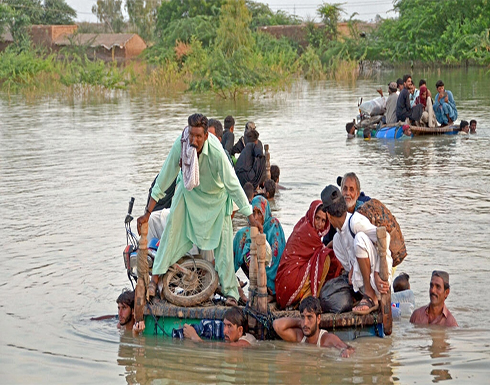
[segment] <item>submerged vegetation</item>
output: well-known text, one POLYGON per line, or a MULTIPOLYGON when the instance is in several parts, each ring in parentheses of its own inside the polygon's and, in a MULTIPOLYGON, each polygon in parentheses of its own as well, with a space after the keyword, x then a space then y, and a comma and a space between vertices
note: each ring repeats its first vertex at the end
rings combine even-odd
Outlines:
POLYGON ((121 89, 144 87, 185 90, 200 92, 211 91, 224 98, 235 98, 237 94, 261 87, 276 86, 296 77, 311 79, 357 79, 362 64, 367 62, 404 63, 431 65, 490 65, 490 0, 394 0, 394 9, 399 13, 396 19, 380 20, 372 30, 360 31, 354 14, 347 21, 349 35, 339 33, 338 24, 344 14, 341 4, 323 4, 316 10, 322 24, 307 23, 302 26, 306 41, 301 43, 286 37, 277 38, 260 31, 259 27, 277 25, 298 25, 301 20, 282 11, 274 12, 266 5, 248 0, 187 0, 149 1, 125 0, 130 22, 121 25, 121 0, 98 0, 93 10, 101 21, 106 22, 109 31, 139 32, 150 45, 138 60, 124 66, 88 59, 83 47, 67 47, 56 54, 36 49, 29 42, 27 26, 48 18, 54 24, 53 15, 59 15, 60 21, 70 22, 75 15, 63 0, 7 0, 0 4, 0 28, 9 28, 16 43, 0 53, 0 82, 4 90, 13 91, 25 89, 59 89, 82 86, 121 89))

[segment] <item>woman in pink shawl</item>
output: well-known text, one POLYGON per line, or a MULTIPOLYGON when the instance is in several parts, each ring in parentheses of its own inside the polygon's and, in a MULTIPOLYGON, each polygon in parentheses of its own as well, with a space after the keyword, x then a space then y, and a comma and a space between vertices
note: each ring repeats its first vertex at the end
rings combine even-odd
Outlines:
POLYGON ((288 240, 280 262, 275 283, 277 304, 282 308, 290 307, 298 304, 304 298, 310 296, 319 297, 322 286, 328 280, 336 277, 340 274, 342 266, 335 256, 333 251, 322 244, 322 237, 329 231, 330 225, 322 208, 322 200, 314 200, 305 216, 301 218, 295 226, 291 235, 288 240))

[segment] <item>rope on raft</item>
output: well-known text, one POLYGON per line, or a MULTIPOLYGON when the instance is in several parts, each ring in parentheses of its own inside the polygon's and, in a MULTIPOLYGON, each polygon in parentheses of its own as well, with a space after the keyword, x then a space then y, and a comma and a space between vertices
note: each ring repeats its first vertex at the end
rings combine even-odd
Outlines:
POLYGON ((273 322, 275 318, 273 314, 270 310, 269 305, 267 308, 267 313, 262 313, 257 310, 252 309, 249 305, 248 301, 247 304, 243 310, 244 314, 252 317, 268 331, 268 335, 272 338, 275 333, 273 326, 273 322))

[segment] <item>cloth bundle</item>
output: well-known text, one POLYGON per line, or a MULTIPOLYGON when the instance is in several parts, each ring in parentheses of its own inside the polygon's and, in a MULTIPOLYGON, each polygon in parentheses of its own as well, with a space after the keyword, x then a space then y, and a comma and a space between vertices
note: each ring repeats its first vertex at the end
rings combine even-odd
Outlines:
POLYGON ((181 142, 182 146, 181 157, 181 166, 184 184, 185 188, 190 191, 195 187, 199 186, 199 166, 198 162, 197 149, 190 145, 189 136, 189 127, 186 127, 182 133, 181 142))

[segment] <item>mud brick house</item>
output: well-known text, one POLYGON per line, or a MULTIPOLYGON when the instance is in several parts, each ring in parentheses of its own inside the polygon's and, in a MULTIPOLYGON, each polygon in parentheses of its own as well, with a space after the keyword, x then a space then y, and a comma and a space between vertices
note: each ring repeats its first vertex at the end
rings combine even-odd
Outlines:
POLYGON ((66 46, 74 45, 85 46, 89 58, 97 58, 106 61, 123 61, 137 57, 147 46, 141 37, 136 34, 80 34, 68 35, 58 39, 54 43, 56 49, 66 46))
MULTIPOLYGON (((52 51, 58 51, 62 48, 72 45, 83 46, 85 49, 88 57, 93 59, 97 58, 106 61, 113 61, 122 62, 136 57, 148 46, 139 35, 133 33, 127 34, 87 34, 77 33, 77 25, 35 25, 31 27, 30 34, 34 46, 41 46, 52 51)), ((5 32, 0 39, 0 51, 4 50, 7 46, 13 42, 12 36, 9 32, 5 32)))

